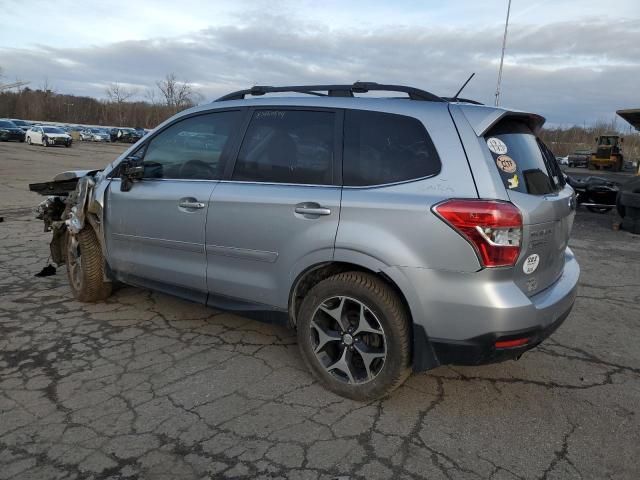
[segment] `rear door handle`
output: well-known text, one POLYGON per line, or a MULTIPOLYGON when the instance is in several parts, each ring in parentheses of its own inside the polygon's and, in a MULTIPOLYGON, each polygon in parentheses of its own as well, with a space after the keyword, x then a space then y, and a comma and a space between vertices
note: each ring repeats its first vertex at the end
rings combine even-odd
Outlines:
POLYGON ((299 214, 308 215, 320 215, 324 216, 332 214, 330 208, 316 207, 309 207, 299 206, 295 208, 295 212, 299 214))
POLYGON ((206 207, 205 203, 196 201, 188 200, 181 200, 179 203, 179 207, 183 208, 192 209, 202 209, 206 207))

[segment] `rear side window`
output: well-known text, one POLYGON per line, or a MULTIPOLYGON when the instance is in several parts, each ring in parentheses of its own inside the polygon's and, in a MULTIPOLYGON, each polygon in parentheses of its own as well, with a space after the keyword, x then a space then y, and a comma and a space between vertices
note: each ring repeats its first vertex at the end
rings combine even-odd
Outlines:
POLYGON ((332 184, 335 137, 335 116, 334 112, 287 110, 258 110, 254 112, 241 147, 235 166, 232 179, 242 181, 325 185, 332 184))
POLYGON ((513 190, 534 195, 543 195, 555 192, 563 186, 562 175, 553 154, 539 141, 531 130, 525 123, 515 120, 507 120, 500 123, 489 131, 485 138, 488 147, 505 186, 509 190, 513 190))
POLYGON ((417 119, 401 115, 369 111, 347 110, 345 114, 344 138, 343 177, 344 186, 369 186, 393 183, 431 176, 439 173, 441 166, 440 160, 433 144, 422 123, 417 119))

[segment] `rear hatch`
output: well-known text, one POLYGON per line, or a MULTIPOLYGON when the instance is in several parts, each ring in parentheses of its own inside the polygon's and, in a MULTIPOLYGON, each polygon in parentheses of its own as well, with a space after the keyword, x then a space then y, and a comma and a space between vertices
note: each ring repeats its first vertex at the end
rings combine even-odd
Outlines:
POLYGON ((575 201, 572 189, 566 183, 554 155, 536 136, 532 130, 530 123, 516 117, 506 116, 484 134, 484 140, 508 195, 509 200, 521 210, 523 218, 523 233, 520 256, 513 270, 514 280, 524 293, 530 296, 540 292, 555 282, 562 274, 565 261, 565 254, 575 214, 575 201))

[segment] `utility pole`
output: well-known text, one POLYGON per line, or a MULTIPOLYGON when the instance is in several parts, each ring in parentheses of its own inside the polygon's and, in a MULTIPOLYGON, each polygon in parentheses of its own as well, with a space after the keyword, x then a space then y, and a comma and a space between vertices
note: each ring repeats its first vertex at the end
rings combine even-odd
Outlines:
POLYGON ((499 106, 499 101, 501 84, 503 67, 504 57, 506 45, 508 26, 510 12, 511 0, 508 0, 508 6, 504 32, 502 46, 502 50, 499 71, 495 96, 495 107, 499 106))

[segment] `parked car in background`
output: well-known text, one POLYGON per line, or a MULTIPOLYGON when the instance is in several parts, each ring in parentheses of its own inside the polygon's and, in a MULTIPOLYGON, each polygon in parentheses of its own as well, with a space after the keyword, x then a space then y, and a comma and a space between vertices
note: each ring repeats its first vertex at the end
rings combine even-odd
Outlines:
POLYGON ((143 137, 144 133, 131 128, 118 127, 110 130, 110 137, 112 142, 135 143, 143 137))
POLYGON ((572 154, 568 155, 567 159, 569 167, 582 167, 586 168, 588 166, 588 162, 591 156, 591 150, 578 150, 572 154))
POLYGON ((20 128, 16 124, 9 120, 4 119, 0 121, 0 141, 6 142, 7 141, 15 141, 24 142, 25 138, 25 132, 20 128))
POLYGON ((28 144, 39 144, 45 146, 45 147, 57 145, 63 145, 68 148, 72 146, 72 137, 61 128, 41 125, 37 125, 30 128, 26 133, 26 140, 28 144))
POLYGON ((569 164, 568 160, 568 156, 560 157, 562 156, 556 156, 556 160, 560 166, 568 166, 569 164))
POLYGON ((32 125, 32 123, 24 120, 16 119, 8 119, 11 121, 19 128, 23 130, 25 133, 32 125))
POLYGON ((110 142, 111 140, 110 133, 106 129, 95 127, 85 129, 80 132, 80 136, 81 140, 85 141, 102 142, 110 142))
POLYGON ((580 269, 568 243, 575 213, 575 198, 550 151, 537 136, 545 120, 537 114, 444 99, 417 88, 361 82, 350 85, 255 87, 176 114, 101 171, 66 172, 61 180, 29 186, 48 197, 38 209, 47 230, 53 230, 51 250, 54 263, 66 264, 71 292, 79 301, 101 301, 110 296, 114 280, 151 288, 216 307, 243 312, 295 328, 303 361, 320 382, 335 393, 361 401, 385 396, 414 372, 449 364, 475 365, 516 358, 538 345, 562 324, 574 304, 580 269), (360 97, 353 94, 384 91, 408 94, 408 99, 360 97), (266 93, 311 93, 310 97, 277 97, 266 93))

